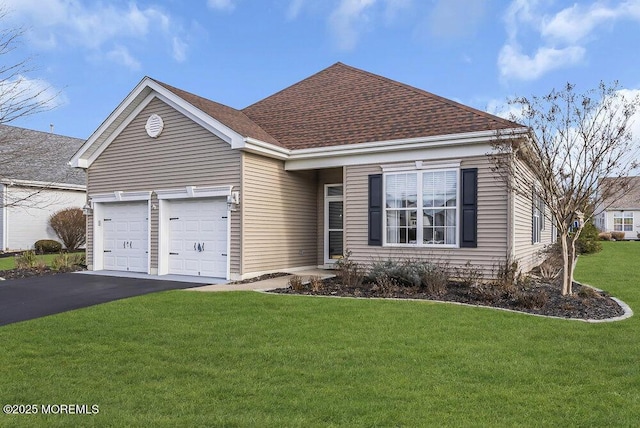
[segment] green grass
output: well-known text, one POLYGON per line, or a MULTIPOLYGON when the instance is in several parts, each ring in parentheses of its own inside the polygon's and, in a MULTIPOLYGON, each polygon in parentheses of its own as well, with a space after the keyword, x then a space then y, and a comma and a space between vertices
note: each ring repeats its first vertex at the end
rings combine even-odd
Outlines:
MULTIPOLYGON (((595 324, 536 317, 481 308, 424 302, 336 299, 250 293, 202 293, 173 291, 119 301, 0 328, 0 402, 22 404, 99 404, 98 415, 0 415, 0 426, 364 426, 635 426, 640 418, 640 324, 637 315, 623 322, 595 324)), ((603 253, 580 258, 576 278, 608 290, 635 308, 640 308, 640 243, 605 243, 603 253)))
MULTIPOLYGON (((11 256, 5 257, 0 258, 0 271, 15 269, 15 256, 11 256)), ((38 260, 43 262, 47 266, 51 266, 53 260, 60 254, 56 253, 57 254, 52 254, 38 255, 37 258, 38 260)), ((79 253, 84 253, 84 251, 80 251, 79 253)))

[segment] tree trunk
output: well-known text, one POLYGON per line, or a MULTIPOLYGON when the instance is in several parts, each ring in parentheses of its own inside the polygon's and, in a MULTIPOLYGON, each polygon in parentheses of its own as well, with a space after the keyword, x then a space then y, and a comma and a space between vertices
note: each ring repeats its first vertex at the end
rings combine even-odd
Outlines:
POLYGON ((570 261, 571 255, 569 251, 568 239, 569 241, 568 231, 562 231, 561 236, 562 256, 563 260, 562 281, 563 279, 562 288, 562 295, 571 294, 572 290, 572 281, 573 273, 572 264, 570 261))

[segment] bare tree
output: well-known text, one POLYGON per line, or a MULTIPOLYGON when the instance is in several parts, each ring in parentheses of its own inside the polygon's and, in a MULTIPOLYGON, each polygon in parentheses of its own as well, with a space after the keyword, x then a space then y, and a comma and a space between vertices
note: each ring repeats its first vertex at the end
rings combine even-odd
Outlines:
POLYGON ((511 191, 527 198, 555 224, 562 249, 562 295, 572 294, 575 253, 575 244, 586 222, 590 221, 595 212, 588 207, 599 206, 603 208, 631 190, 628 177, 638 166, 637 158, 638 149, 631 132, 632 117, 640 106, 638 97, 631 99, 625 97, 619 89, 617 81, 610 85, 601 82, 597 89, 590 90, 582 94, 576 93, 574 85, 568 84, 560 91, 554 90, 542 97, 534 96, 529 98, 521 97, 510 100, 508 104, 520 112, 512 115, 512 120, 522 123, 528 127, 528 133, 497 139, 494 145, 495 152, 491 157, 494 164, 494 171, 502 177, 503 181, 511 191), (616 180, 600 180, 605 177, 616 177, 616 180))
POLYGON ((23 28, 4 25, 9 22, 7 9, 0 7, 0 59, 0 108, 0 183, 16 187, 15 191, 5 193, 0 200, 0 206, 32 207, 43 208, 54 202, 50 196, 39 197, 44 191, 66 182, 73 177, 72 182, 77 182, 77 172, 66 166, 66 162, 73 153, 72 145, 79 146, 66 137, 7 126, 17 120, 53 109, 59 94, 43 81, 26 77, 36 70, 30 57, 15 61, 8 60, 19 48, 25 32, 23 28))

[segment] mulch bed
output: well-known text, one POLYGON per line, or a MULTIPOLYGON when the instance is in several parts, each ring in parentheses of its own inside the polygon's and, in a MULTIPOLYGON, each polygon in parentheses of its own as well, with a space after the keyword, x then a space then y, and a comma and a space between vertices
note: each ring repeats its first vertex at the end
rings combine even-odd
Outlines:
POLYGON ((74 267, 66 269, 55 270, 49 267, 39 268, 16 269, 1 271, 0 274, 0 278, 3 280, 7 280, 25 278, 49 275, 55 275, 55 274, 72 272, 86 270, 86 268, 79 266, 74 266, 74 267))
POLYGON ((375 298, 422 299, 464 303, 474 305, 496 307, 534 314, 564 318, 602 320, 624 315, 624 309, 606 293, 574 283, 572 295, 562 296, 560 286, 533 279, 526 287, 514 287, 508 290, 502 287, 494 285, 469 286, 459 283, 450 282, 442 293, 434 294, 418 287, 396 286, 381 287, 374 283, 365 283, 357 287, 344 286, 337 277, 322 282, 320 289, 313 290, 311 284, 304 284, 295 290, 290 287, 273 290, 273 293, 375 298))

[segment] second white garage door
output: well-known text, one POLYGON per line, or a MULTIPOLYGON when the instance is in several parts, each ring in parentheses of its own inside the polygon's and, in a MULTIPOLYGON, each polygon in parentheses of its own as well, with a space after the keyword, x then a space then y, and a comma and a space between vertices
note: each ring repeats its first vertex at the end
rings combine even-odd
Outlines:
POLYGON ((225 278, 227 273, 227 207, 225 198, 198 199, 172 200, 169 204, 169 274, 216 277, 225 278))

